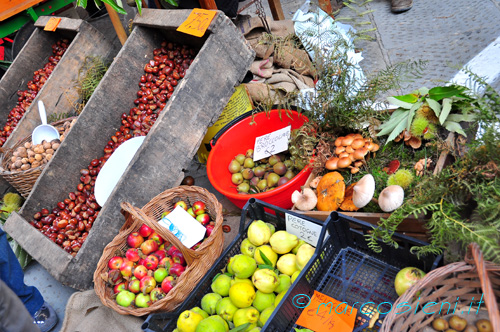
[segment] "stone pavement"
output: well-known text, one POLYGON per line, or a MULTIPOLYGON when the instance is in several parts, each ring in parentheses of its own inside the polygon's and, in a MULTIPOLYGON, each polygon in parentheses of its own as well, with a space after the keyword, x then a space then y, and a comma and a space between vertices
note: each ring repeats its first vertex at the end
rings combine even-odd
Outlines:
MULTIPOLYGON (((367 75, 407 59, 428 61, 422 77, 411 84, 404 93, 423 86, 431 87, 451 80, 459 70, 463 66, 473 59, 471 69, 481 75, 486 75, 496 89, 500 91, 500 10, 500 2, 493 0, 414 0, 414 6, 410 11, 396 15, 390 12, 390 0, 374 0, 367 5, 374 11, 367 16, 377 29, 373 36, 377 39, 372 42, 363 41, 358 45, 362 48, 364 60, 360 64, 367 75), (481 53, 487 46, 489 51, 481 53)), ((60 284, 38 264, 34 262, 26 270, 26 283, 38 287, 48 302, 53 305, 62 321, 67 300, 74 290, 60 284)), ((303 2, 299 0, 283 0, 282 5, 286 18, 290 19, 303 2)), ((199 185, 210 187, 203 168, 193 166, 191 172, 199 185)), ((344 7, 338 16, 353 16, 353 11, 344 7)), ((255 16, 255 4, 241 13, 255 16)), ((238 217, 233 217, 230 222, 234 227, 228 241, 236 228, 238 217)), ((269 17, 271 16, 266 0, 263 4, 269 17)), ((54 331, 58 331, 62 325, 61 321, 54 331)), ((250 1, 240 3, 240 8, 250 1)))

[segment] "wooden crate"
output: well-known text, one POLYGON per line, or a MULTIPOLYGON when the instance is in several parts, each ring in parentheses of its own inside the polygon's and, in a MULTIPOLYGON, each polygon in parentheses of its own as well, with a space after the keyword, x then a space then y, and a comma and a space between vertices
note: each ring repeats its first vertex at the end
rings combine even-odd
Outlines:
MULTIPOLYGON (((16 105, 18 99, 17 90, 27 90, 27 82, 33 79, 33 72, 43 67, 52 53, 51 45, 63 38, 71 38, 72 42, 48 79, 6 142, 3 147, 8 149, 31 134, 35 127, 41 124, 37 108, 38 100, 43 100, 48 115, 55 114, 68 113, 72 111, 71 100, 76 101, 78 94, 73 85, 78 76, 78 71, 86 56, 100 56, 110 61, 118 51, 100 32, 83 20, 66 18, 62 17, 59 26, 55 32, 44 31, 44 27, 50 17, 42 16, 35 23, 35 30, 7 71, 0 82, 0 125, 4 125, 10 112, 16 105)), ((0 176, 0 192, 4 191, 10 185, 0 176)))
POLYGON ((134 18, 135 27, 86 106, 67 139, 62 143, 48 168, 44 170, 27 201, 19 213, 13 213, 6 222, 5 229, 39 262, 61 283, 81 290, 91 288, 93 274, 104 247, 115 237, 125 220, 120 212, 120 203, 126 201, 138 207, 145 205, 149 200, 166 189, 179 185, 184 175, 182 169, 187 168, 196 152, 209 126, 217 120, 239 82, 243 79, 254 58, 254 53, 242 35, 222 12, 218 12, 204 37, 198 38, 177 32, 176 28, 188 17, 190 10, 160 10, 144 9, 142 15, 134 18), (44 207, 52 208, 70 192, 75 190, 79 180, 79 170, 87 167, 91 160, 102 156, 104 147, 111 136, 118 130, 122 113, 133 107, 138 85, 146 61, 152 58, 153 49, 158 47, 165 37, 171 41, 201 48, 186 75, 175 91, 99 214, 86 241, 75 258, 68 254, 29 224, 34 213, 44 207))

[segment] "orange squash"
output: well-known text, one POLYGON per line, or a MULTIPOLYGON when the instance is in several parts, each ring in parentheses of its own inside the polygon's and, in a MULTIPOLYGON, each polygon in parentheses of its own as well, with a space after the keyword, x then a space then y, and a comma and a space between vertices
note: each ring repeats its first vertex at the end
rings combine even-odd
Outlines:
POLYGON ((353 189, 357 182, 351 184, 347 187, 345 191, 344 200, 340 206, 340 209, 344 211, 357 211, 359 208, 356 207, 353 202, 353 195, 354 191, 353 189))
POLYGON ((345 188, 345 184, 344 179, 339 172, 330 172, 323 176, 318 185, 317 190, 318 198, 317 209, 320 211, 336 211, 340 206, 344 199, 345 188))

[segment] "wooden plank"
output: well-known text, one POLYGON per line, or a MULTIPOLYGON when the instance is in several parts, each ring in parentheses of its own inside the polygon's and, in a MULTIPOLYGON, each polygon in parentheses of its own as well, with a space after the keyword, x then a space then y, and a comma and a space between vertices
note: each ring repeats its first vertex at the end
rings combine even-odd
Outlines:
MULTIPOLYGON (((52 207, 76 187, 79 180, 79 170, 87 166, 92 159, 102 156, 102 150, 109 138, 120 126, 120 115, 131 108, 138 88, 137 83, 143 73, 145 61, 152 57, 153 50, 165 39, 201 47, 186 76, 180 82, 169 101, 99 214, 87 239, 78 253, 68 264, 63 272, 52 273, 52 267, 58 262, 47 260, 42 264, 55 278, 64 284, 79 289, 88 289, 92 287, 92 276, 103 249, 117 234, 124 221, 120 211, 120 203, 126 201, 140 207, 147 203, 153 197, 166 189, 179 185, 184 175, 182 169, 188 166, 196 152, 208 126, 219 116, 233 92, 234 88, 244 77, 255 55, 243 37, 226 16, 218 13, 214 19, 211 32, 203 38, 192 38, 175 30, 171 22, 182 22, 190 11, 177 10, 172 11, 145 9, 140 19, 147 23, 143 25, 138 23, 110 67, 68 136, 38 180, 30 196, 19 213, 26 224, 30 221, 34 213, 44 207, 52 207), (161 16, 162 20, 156 27, 150 24, 161 16)), ((13 228, 18 220, 8 219, 5 227, 13 228)), ((39 232, 33 227, 26 232, 39 232)), ((50 251, 63 251, 60 247, 50 251)), ((39 240, 51 242, 46 237, 39 240)))
MULTIPOLYGON (((56 31, 59 30, 66 30, 78 32, 79 31, 81 26, 86 23, 86 22, 80 19, 75 19, 63 17, 58 17, 62 19, 61 20, 58 26, 56 31)), ((49 20, 55 16, 40 16, 35 23, 35 27, 41 28, 43 29, 46 25, 49 20)))
POLYGON ((14 0, 0 0, 0 7, 2 10, 0 13, 0 22, 11 17, 45 0, 26 0, 21 2, 14 0))
POLYGON ((274 20, 285 20, 285 15, 284 15, 280 1, 281 0, 268 0, 268 3, 274 20))

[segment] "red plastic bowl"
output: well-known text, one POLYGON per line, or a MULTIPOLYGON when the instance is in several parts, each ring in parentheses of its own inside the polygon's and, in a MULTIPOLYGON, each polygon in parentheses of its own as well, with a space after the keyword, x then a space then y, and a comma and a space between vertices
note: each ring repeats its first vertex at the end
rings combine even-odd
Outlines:
POLYGON ((300 127, 309 119, 295 111, 274 109, 267 114, 263 112, 256 114, 253 118, 254 124, 250 125, 252 117, 248 117, 238 122, 225 131, 217 140, 211 150, 207 162, 207 172, 209 180, 216 190, 225 196, 233 203, 241 209, 249 198, 255 198, 285 209, 289 209, 294 205, 291 201, 291 196, 293 192, 303 186, 312 171, 307 167, 300 172, 292 179, 285 184, 270 191, 257 194, 238 194, 234 185, 231 181, 231 174, 228 169, 228 165, 235 156, 248 150, 254 148, 255 138, 286 127, 291 125, 292 130, 300 127))

